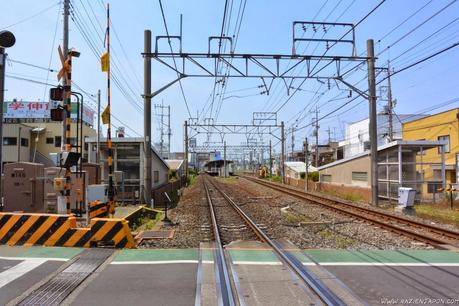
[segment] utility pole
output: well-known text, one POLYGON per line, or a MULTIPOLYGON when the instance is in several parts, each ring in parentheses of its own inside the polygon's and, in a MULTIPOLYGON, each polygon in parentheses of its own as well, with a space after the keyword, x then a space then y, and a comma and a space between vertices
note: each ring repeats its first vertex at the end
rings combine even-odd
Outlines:
POLYGON ((308 191, 308 162, 309 164, 308 155, 308 139, 306 136, 304 146, 305 163, 306 167, 305 172, 305 191, 308 191))
POLYGON ((269 173, 271 177, 272 175, 272 168, 273 164, 272 159, 272 142, 270 138, 269 143, 269 173))
POLYGON ((99 166, 100 164, 100 137, 101 131, 100 122, 101 116, 100 112, 101 96, 101 91, 99 88, 97 95, 97 135, 96 158, 96 162, 99 166))
POLYGON ((282 183, 284 184, 286 183, 285 178, 285 140, 284 125, 284 121, 281 121, 281 161, 280 159, 281 165, 280 164, 281 168, 282 183))
POLYGON ((394 107, 392 98, 391 81, 391 75, 390 60, 388 63, 387 75, 388 81, 388 113, 389 129, 388 133, 389 138, 389 142, 391 142, 394 140, 393 131, 393 107, 394 107))
POLYGON ((185 121, 184 126, 184 150, 185 154, 184 158, 185 164, 185 175, 187 179, 188 177, 188 147, 189 143, 188 136, 188 123, 189 122, 185 121))
POLYGON ((367 53, 368 57, 367 61, 368 71, 368 75, 369 97, 368 95, 369 103, 369 131, 371 150, 371 180, 372 202, 372 206, 378 206, 378 170, 377 161, 378 163, 377 154, 377 128, 376 95, 375 68, 374 45, 374 41, 370 38, 367 42, 367 53))
POLYGON ((227 175, 227 169, 226 154, 226 141, 224 141, 224 176, 226 179, 227 175))
POLYGON ((316 105, 315 116, 314 128, 315 140, 315 167, 318 167, 319 165, 319 144, 319 136, 318 132, 319 128, 318 109, 316 105))
MULTIPOLYGON (((145 166, 144 171, 144 199, 147 205, 151 205, 152 171, 151 139, 151 58, 145 55, 144 60, 144 138, 144 162, 145 166)), ((144 30, 144 53, 151 53, 151 30, 144 30)))
POLYGON ((292 125, 291 132, 291 142, 292 140, 291 147, 291 161, 294 161, 294 129, 292 125))
POLYGON ((171 134, 172 136, 171 129, 171 125, 170 121, 171 117, 170 109, 170 105, 168 105, 168 126, 168 157, 170 160, 171 156, 171 134))
POLYGON ((331 142, 331 130, 329 126, 328 129, 326 131, 328 135, 328 144, 332 143, 331 142))

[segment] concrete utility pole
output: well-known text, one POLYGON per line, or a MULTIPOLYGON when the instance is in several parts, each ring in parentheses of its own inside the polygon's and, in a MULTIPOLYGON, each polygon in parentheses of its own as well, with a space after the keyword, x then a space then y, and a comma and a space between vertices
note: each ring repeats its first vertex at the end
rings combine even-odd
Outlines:
POLYGON ((306 167, 305 172, 305 191, 308 191, 308 162, 309 164, 308 155, 308 139, 306 136, 304 146, 305 163, 306 167))
POLYGON ((170 105, 168 105, 168 126, 167 124, 168 128, 168 158, 171 158, 171 134, 172 136, 171 129, 171 125, 170 121, 171 117, 170 109, 170 105))
POLYGON ((189 122, 185 121, 184 126, 184 150, 185 154, 184 158, 185 164, 185 175, 187 179, 188 177, 188 147, 189 143, 188 138, 188 123, 189 122))
MULTIPOLYGON (((65 58, 67 57, 69 50, 69 14, 70 0, 64 0, 63 3, 63 53, 65 58)), ((67 94, 66 93, 66 83, 65 78, 62 79, 63 93, 63 98, 64 96, 63 103, 64 108, 63 111, 63 118, 66 118, 66 110, 65 106, 67 102, 66 101, 67 94)), ((62 128, 61 147, 65 146, 66 142, 66 122, 64 119, 62 123, 62 128)))
POLYGON ((97 144, 96 149, 96 162, 99 166, 100 162, 100 136, 101 132, 100 123, 101 116, 100 112, 101 96, 101 92, 99 88, 97 95, 97 144))
POLYGON ((281 165, 280 164, 281 169, 282 183, 286 184, 285 177, 285 136, 284 125, 284 121, 281 121, 281 161, 280 159, 281 165))
POLYGON ((294 140, 295 142, 294 135, 294 129, 292 126, 291 131, 291 142, 292 140, 291 147, 291 161, 294 161, 294 140))
POLYGON ((375 70, 374 42, 371 38, 367 42, 367 54, 368 58, 367 63, 368 68, 369 104, 369 131, 371 150, 371 180, 372 202, 372 206, 378 206, 378 186, 377 145, 378 145, 377 138, 377 130, 376 93, 375 70))
POLYGON ((226 179, 227 175, 227 169, 226 154, 226 141, 224 141, 224 176, 226 179))
POLYGON ((272 168, 273 164, 272 159, 272 142, 270 138, 269 143, 269 173, 271 177, 272 175, 272 168))
POLYGON ((315 128, 314 132, 315 136, 315 167, 318 167, 319 165, 319 146, 318 148, 319 142, 319 133, 318 135, 319 126, 318 121, 319 123, 318 114, 318 109, 316 105, 315 116, 315 122, 314 126, 315 128))
POLYGON ((388 63, 387 75, 388 81, 388 113, 389 129, 388 133, 389 140, 391 143, 394 139, 393 132, 393 107, 394 107, 392 98, 391 81, 391 75, 390 60, 388 63))
MULTIPOLYGON (((152 171, 151 137, 151 58, 145 55, 144 60, 144 172, 144 199, 147 205, 151 205, 152 171)), ((151 53, 151 30, 144 30, 144 53, 151 53)))

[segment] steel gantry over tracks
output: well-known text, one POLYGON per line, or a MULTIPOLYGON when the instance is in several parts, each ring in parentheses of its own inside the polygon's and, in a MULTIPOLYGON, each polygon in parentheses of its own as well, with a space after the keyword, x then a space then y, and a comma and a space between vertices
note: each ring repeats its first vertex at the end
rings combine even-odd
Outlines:
MULTIPOLYGON (((282 79, 289 96, 294 80, 298 79, 337 80, 369 101, 371 154, 372 199, 373 205, 377 205, 378 186, 377 181, 377 146, 376 123, 376 97, 374 45, 371 39, 367 41, 367 57, 355 56, 355 25, 350 23, 338 23, 295 21, 292 24, 292 54, 234 53, 233 38, 225 36, 212 36, 208 37, 207 52, 183 52, 182 43, 182 29, 179 35, 174 36, 168 35, 157 36, 155 42, 155 48, 153 53, 147 47, 142 54, 145 62, 145 67, 151 67, 151 58, 177 74, 177 78, 162 88, 166 88, 183 78, 188 77, 236 78, 257 78, 261 79, 268 95, 275 79, 282 79), (342 78, 349 71, 342 72, 342 63, 355 63, 359 65, 366 62, 368 67, 368 91, 359 89, 342 78), (319 54, 301 54, 297 52, 296 44, 313 42, 319 44, 325 51, 319 54), (213 45, 221 46, 222 42, 230 44, 231 53, 220 53, 220 47, 217 52, 213 51, 213 45), (166 40, 169 44, 171 52, 161 52, 159 44, 161 40, 166 40), (175 53, 171 46, 171 40, 178 41, 179 51, 175 53), (314 38, 318 30, 323 31, 328 37, 319 39, 314 38), (306 68, 294 73, 294 69, 304 64, 306 68), (351 52, 340 50, 351 45, 351 52), (219 69, 221 64, 227 67, 225 72, 219 69), (331 53, 338 50, 347 55, 331 53), (298 35, 298 30, 303 30, 303 35, 298 35), (292 63, 285 67, 284 62, 292 63)), ((145 69, 145 78, 151 80, 151 69, 145 69)), ((294 93, 300 89, 295 88, 294 93)))

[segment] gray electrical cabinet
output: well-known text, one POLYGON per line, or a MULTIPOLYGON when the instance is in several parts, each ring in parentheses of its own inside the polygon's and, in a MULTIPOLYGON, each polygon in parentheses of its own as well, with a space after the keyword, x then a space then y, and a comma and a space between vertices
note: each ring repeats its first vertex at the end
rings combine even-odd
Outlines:
POLYGON ((7 212, 20 211, 29 213, 44 212, 44 186, 43 182, 44 174, 44 166, 41 164, 25 162, 18 163, 13 163, 5 164, 4 169, 4 206, 3 210, 7 212))

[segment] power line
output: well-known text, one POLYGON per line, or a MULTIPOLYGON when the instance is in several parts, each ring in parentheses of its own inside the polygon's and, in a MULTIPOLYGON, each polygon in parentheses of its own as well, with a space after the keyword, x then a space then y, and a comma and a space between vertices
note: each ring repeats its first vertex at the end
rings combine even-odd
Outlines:
POLYGON ((0 28, 0 30, 4 30, 15 26, 28 21, 50 10, 56 6, 60 5, 60 1, 36 13, 29 16, 14 23, 2 28, 0 28))
MULTIPOLYGON (((185 103, 189 117, 191 117, 191 114, 186 97, 184 91, 181 79, 178 80, 182 96, 183 100, 185 103)), ((160 0, 158 0, 159 2, 160 7, 163 21, 167 36, 169 37, 170 36, 169 33, 166 20, 165 15, 163 8, 162 1, 160 0)), ((168 43, 170 48, 171 53, 173 53, 173 51, 170 39, 168 39, 168 43)), ((175 69, 176 70, 177 70, 177 66, 175 58, 173 56, 173 61, 175 69)), ((177 77, 179 78, 180 76, 178 72, 177 73, 177 77)))

